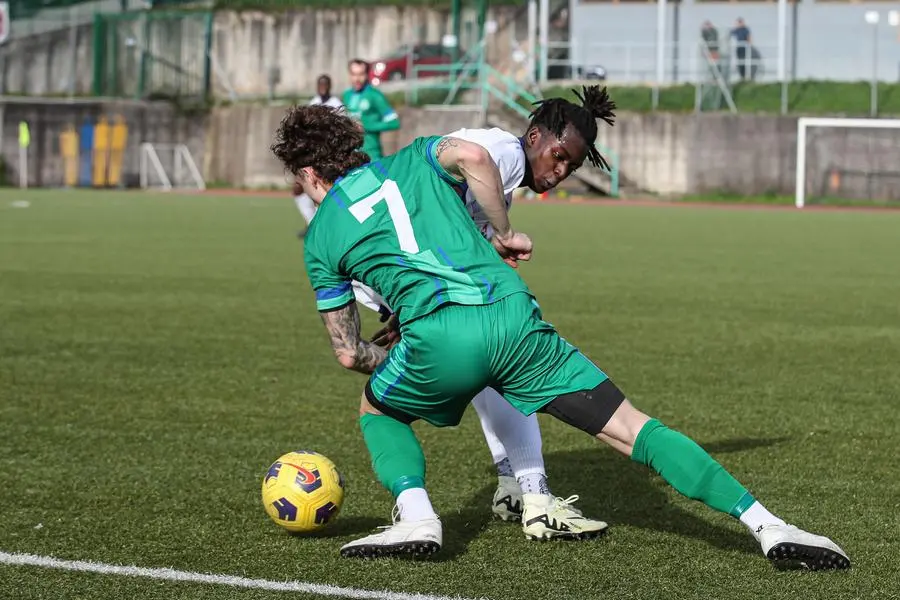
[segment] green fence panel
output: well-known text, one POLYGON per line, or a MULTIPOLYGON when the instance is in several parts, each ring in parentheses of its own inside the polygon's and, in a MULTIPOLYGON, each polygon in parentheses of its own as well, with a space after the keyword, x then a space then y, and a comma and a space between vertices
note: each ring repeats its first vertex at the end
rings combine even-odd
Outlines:
POLYGON ((100 14, 95 17, 94 40, 94 93, 99 96, 135 98, 204 99, 209 95, 211 81, 209 51, 211 44, 213 14, 209 11, 142 11, 100 14))

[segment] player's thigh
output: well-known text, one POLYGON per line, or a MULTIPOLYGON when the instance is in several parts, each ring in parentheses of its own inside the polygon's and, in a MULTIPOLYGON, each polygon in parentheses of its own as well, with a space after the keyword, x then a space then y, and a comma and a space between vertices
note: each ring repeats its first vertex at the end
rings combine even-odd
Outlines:
POLYGON ((540 309, 534 300, 525 294, 517 294, 509 298, 507 304, 503 309, 510 327, 494 355, 499 359, 493 367, 495 385, 508 401, 522 413, 531 414, 541 409, 555 398, 575 392, 594 389, 608 379, 607 375, 576 348, 561 337, 551 325, 543 320, 540 309))
POLYGON ((423 419, 437 426, 450 426, 458 424, 473 395, 485 387, 490 379, 490 372, 478 308, 450 305, 414 321, 403 328, 401 340, 390 352, 387 358, 371 377, 367 387, 367 397, 374 407, 387 415, 396 412, 407 416, 407 420, 423 419))

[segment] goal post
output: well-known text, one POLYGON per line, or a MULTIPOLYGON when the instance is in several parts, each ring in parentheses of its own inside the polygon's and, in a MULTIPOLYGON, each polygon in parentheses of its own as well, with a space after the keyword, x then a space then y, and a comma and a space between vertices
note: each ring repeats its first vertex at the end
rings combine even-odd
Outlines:
POLYGON ((900 119, 835 118, 815 118, 803 117, 798 119, 797 132, 796 177, 795 192, 795 204, 797 208, 802 208, 806 205, 807 161, 807 145, 808 131, 813 128, 875 129, 900 129, 900 119))
POLYGON ((152 143, 145 142, 140 145, 140 158, 139 171, 141 188, 168 191, 175 189, 189 189, 206 190, 205 182, 188 147, 184 144, 152 143))

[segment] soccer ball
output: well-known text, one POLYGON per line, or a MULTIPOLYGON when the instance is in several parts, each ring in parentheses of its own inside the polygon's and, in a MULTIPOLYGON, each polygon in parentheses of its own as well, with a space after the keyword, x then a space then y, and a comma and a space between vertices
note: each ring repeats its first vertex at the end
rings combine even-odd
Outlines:
POLYGON ((343 502, 344 492, 344 482, 334 463, 323 455, 309 451, 295 451, 281 456, 269 468, 262 482, 262 501, 268 515, 275 523, 292 532, 298 533, 315 531, 322 528, 335 519, 343 502))

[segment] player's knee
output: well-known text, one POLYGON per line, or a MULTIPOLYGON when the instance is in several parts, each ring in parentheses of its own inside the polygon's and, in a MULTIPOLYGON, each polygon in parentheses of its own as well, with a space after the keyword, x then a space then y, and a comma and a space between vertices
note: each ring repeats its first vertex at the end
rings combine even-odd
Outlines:
POLYGON ((603 433, 607 436, 621 443, 633 447, 638 436, 646 424, 651 420, 649 416, 635 408, 627 399, 623 399, 620 405, 612 415, 603 429, 603 433))

